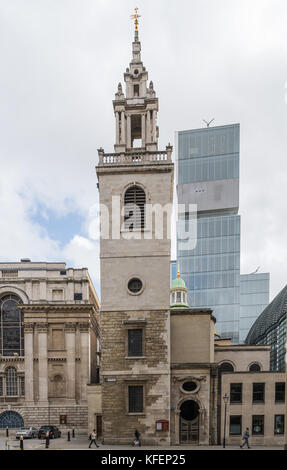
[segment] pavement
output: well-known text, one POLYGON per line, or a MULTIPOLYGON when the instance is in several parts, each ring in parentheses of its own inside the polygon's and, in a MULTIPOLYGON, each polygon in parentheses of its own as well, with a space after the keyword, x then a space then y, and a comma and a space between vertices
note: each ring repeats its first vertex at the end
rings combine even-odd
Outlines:
MULTIPOLYGON (((50 440, 49 449, 45 449, 45 440, 33 439, 24 439, 24 450, 62 450, 82 450, 97 451, 106 450, 104 451, 112 450, 143 450, 152 451, 171 450, 182 451, 193 450, 195 451, 210 450, 214 451, 219 450, 223 450, 222 446, 171 446, 167 448, 148 446, 135 447, 120 445, 102 445, 100 440, 97 444, 101 447, 97 448, 93 445, 90 450, 88 447, 90 442, 86 435, 80 435, 73 438, 71 436, 71 441, 67 441, 67 436, 50 440)), ((20 441, 15 439, 15 435, 11 432, 10 437, 0 436, 0 450, 15 450, 19 450, 20 446, 20 441), (11 448, 7 449, 7 444, 11 448)), ((283 450, 283 447, 252 447, 250 450, 246 449, 241 449, 237 446, 227 446, 224 450, 238 450, 241 452, 250 452, 253 450, 283 450)))

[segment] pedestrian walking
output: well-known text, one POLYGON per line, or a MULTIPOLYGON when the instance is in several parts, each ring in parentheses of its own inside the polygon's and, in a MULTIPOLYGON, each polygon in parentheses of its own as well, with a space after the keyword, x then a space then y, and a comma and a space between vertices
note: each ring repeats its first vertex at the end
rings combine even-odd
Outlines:
POLYGON ((46 436, 46 446, 44 447, 49 448, 49 442, 50 438, 49 440, 50 435, 49 431, 47 431, 46 436))
POLYGON ((133 447, 137 445, 140 447, 141 445, 140 434, 138 430, 136 428, 134 436, 135 436, 135 437, 132 444, 133 447))
POLYGON ((99 447, 96 441, 97 436, 96 433, 95 429, 94 429, 91 434, 90 437, 90 442, 91 440, 89 447, 90 449, 92 444, 93 442, 97 448, 99 447))
POLYGON ((242 448, 247 444, 248 449, 250 449, 249 440, 250 435, 249 430, 249 428, 246 428, 246 429, 243 436, 243 442, 240 446, 240 448, 242 448))

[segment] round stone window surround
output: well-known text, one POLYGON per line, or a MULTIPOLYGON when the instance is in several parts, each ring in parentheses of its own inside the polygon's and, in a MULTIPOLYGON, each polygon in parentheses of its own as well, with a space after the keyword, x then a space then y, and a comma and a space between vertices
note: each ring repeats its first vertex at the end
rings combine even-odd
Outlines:
POLYGON ((145 288, 145 283, 141 276, 137 275, 132 275, 134 276, 130 276, 126 281, 126 286, 128 294, 133 296, 137 296, 142 294, 145 288), (134 292, 130 291, 128 286, 129 286, 130 281, 134 280, 132 279, 137 279, 142 283, 142 287, 140 291, 136 292, 134 292))
POLYGON ((193 380, 187 380, 183 382, 180 386, 180 389, 182 393, 189 395, 196 394, 200 389, 201 384, 195 379, 193 380), (185 383, 190 383, 190 382, 194 383, 196 386, 196 388, 194 390, 190 391, 185 390, 183 387, 185 383))

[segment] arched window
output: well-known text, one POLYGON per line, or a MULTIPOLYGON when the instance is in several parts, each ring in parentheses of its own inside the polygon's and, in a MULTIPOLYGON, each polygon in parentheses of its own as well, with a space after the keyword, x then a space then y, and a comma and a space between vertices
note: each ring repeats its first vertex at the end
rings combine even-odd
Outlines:
POLYGON ((23 314, 18 307, 22 302, 20 298, 11 294, 0 298, 0 354, 3 356, 11 356, 15 355, 24 356, 24 339, 23 318, 23 314))
POLYGON ((145 225, 145 210, 146 198, 144 190, 140 187, 135 185, 127 189, 125 193, 124 200, 124 223, 125 229, 132 231, 136 229, 144 229, 145 225))
POLYGON ((17 372, 17 370, 13 367, 8 367, 5 372, 6 382, 6 395, 9 396, 17 396, 18 394, 17 372))
POLYGON ((234 368, 232 364, 227 362, 223 362, 225 363, 220 364, 219 368, 220 372, 234 372, 234 368))
POLYGON ((254 363, 250 365, 249 370, 251 372, 257 372, 261 371, 261 368, 259 364, 258 363, 254 363))

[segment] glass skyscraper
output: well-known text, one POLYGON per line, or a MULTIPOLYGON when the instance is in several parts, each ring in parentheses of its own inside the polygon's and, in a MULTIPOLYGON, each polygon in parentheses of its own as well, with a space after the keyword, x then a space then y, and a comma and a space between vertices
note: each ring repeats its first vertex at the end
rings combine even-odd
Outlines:
POLYGON ((178 229, 177 254, 181 274, 189 290, 188 297, 189 306, 197 308, 206 307, 213 309, 217 322, 216 327, 222 337, 231 338, 233 342, 243 342, 251 326, 269 302, 269 274, 240 275, 240 218, 238 214, 239 206, 239 174, 240 128, 238 124, 176 132, 177 184, 178 204, 184 205, 185 210, 179 214, 179 220, 183 219, 184 228, 187 233, 189 223, 195 220, 194 209, 191 205, 196 205, 197 215, 197 226, 190 238, 194 238, 192 247, 189 240, 183 240, 178 229))
POLYGON ((177 132, 177 187, 178 203, 185 205, 185 217, 186 224, 194 215, 189 212, 189 204, 197 204, 197 241, 194 248, 189 249, 187 241, 178 239, 177 250, 181 273, 189 290, 188 302, 190 306, 197 308, 204 307, 212 308, 216 317, 217 323, 216 327, 222 337, 231 337, 233 342, 239 342, 240 302, 240 218, 238 214, 239 204, 239 155, 240 129, 239 124, 177 132))
POLYGON ((244 342, 252 326, 262 312, 269 303, 269 297, 270 273, 257 273, 255 274, 241 274, 240 279, 240 322, 239 337, 240 343, 244 342))

